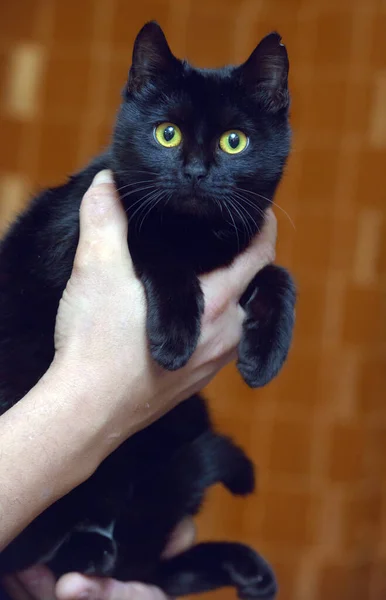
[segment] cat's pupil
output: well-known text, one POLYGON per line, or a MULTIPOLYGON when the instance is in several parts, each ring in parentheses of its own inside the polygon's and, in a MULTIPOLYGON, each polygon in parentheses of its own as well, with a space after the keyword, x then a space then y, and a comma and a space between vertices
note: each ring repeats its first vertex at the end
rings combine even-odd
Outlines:
POLYGON ((232 149, 236 149, 238 146, 240 142, 240 139, 238 134, 236 133, 231 133, 228 137, 228 141, 229 145, 232 149))
POLYGON ((172 140, 175 134, 175 130, 173 126, 167 126, 169 127, 165 128, 163 135, 165 140, 168 142, 172 140))

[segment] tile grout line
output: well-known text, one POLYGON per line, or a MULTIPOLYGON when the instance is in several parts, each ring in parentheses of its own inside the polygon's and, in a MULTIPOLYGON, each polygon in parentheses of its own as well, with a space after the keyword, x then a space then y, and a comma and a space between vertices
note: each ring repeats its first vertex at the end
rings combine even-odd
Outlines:
MULTIPOLYGON (((39 157, 39 151, 42 135, 40 118, 42 109, 40 97, 36 109, 36 119, 30 124, 31 129, 24 126, 19 159, 19 169, 21 172, 25 171, 27 165, 32 178, 28 183, 33 189, 37 183, 36 180, 39 157)), ((42 69, 40 85, 44 82, 46 63, 46 49, 52 38, 54 11, 54 4, 45 2, 45 0, 41 0, 37 9, 37 18, 35 36, 38 42, 42 45, 44 54, 44 62, 42 69)))
POLYGON ((89 53, 89 79, 86 112, 82 115, 81 124, 81 129, 79 133, 79 144, 76 158, 78 165, 91 159, 96 147, 97 133, 98 126, 104 121, 106 114, 107 97, 109 82, 109 68, 112 52, 112 27, 116 4, 115 0, 97 0, 94 16, 94 23, 91 47, 89 53))

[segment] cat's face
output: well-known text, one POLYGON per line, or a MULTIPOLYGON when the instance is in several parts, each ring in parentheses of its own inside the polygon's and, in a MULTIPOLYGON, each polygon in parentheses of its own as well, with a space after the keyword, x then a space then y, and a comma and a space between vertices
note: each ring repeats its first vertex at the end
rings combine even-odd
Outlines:
POLYGON ((226 220, 244 228, 268 206, 282 174, 283 167, 289 151, 290 135, 288 120, 288 60, 286 51, 277 34, 272 34, 264 39, 244 65, 214 70, 198 70, 175 58, 171 53, 161 29, 153 22, 142 29, 136 40, 128 85, 124 94, 124 101, 119 114, 113 145, 114 167, 121 196, 129 214, 143 218, 148 211, 154 214, 164 213, 187 214, 202 218, 226 220))

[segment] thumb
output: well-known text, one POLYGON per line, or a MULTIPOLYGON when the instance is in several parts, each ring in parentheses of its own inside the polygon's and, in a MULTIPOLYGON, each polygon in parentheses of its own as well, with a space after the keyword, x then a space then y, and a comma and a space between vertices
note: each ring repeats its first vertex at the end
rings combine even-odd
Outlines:
POLYGON ((82 200, 80 208, 80 237, 74 263, 74 268, 85 268, 97 261, 101 263, 126 261, 129 267, 133 268, 127 244, 127 233, 128 225, 126 215, 115 188, 111 171, 105 170, 97 174, 82 200))
POLYGON ((76 600, 80 599, 95 600, 167 600, 166 596, 159 589, 152 586, 148 586, 138 583, 124 583, 116 580, 93 577, 88 577, 75 573, 70 573, 61 577, 58 582, 56 588, 56 596, 58 600, 76 600))

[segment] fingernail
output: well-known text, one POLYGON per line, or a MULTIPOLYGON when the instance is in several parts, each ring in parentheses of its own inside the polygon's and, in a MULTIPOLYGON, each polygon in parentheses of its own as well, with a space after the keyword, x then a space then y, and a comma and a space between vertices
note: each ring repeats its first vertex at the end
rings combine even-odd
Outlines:
POLYGON ((93 183, 92 181, 91 187, 94 187, 98 185, 107 183, 109 184, 114 183, 114 182, 111 170, 106 170, 99 171, 97 174, 94 178, 93 183))

